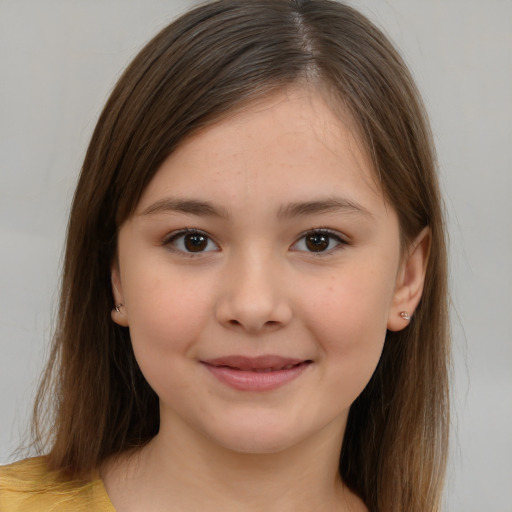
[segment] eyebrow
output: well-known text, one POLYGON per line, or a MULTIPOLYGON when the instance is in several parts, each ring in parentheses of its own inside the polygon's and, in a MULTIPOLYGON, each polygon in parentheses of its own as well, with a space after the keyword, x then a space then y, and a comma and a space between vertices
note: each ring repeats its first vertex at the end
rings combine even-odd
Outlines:
POLYGON ((174 212, 179 213, 190 214, 200 216, 207 216, 224 218, 228 218, 229 214, 225 208, 219 206, 215 206, 211 203, 207 201, 203 201, 192 199, 166 198, 154 203, 145 209, 140 215, 142 216, 163 213, 170 213, 174 212))
MULTIPOLYGON (((331 198, 300 202, 293 202, 283 206, 278 211, 277 218, 281 219, 342 211, 349 213, 361 214, 366 216, 373 217, 372 213, 360 204, 352 200, 345 198, 333 197, 331 198)), ((207 201, 192 199, 170 198, 165 198, 155 202, 142 211, 141 216, 165 213, 180 213, 189 214, 206 217, 216 217, 226 219, 230 217, 228 210, 223 207, 207 201)))
POLYGON ((342 211, 349 213, 354 213, 361 214, 366 216, 373 217, 372 213, 360 204, 352 200, 346 198, 332 197, 327 199, 302 202, 294 202, 280 208, 278 214, 278 218, 285 218, 335 212, 342 211))

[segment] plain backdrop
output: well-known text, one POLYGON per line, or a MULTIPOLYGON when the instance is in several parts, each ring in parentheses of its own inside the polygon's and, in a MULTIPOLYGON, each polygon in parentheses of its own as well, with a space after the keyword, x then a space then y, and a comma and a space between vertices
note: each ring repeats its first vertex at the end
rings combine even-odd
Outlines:
MULTIPOLYGON (((512 0, 352 0, 352 4, 364 12, 390 35, 413 70, 430 114, 439 155, 440 177, 449 218, 454 345, 453 431, 445 510, 452 512, 512 512, 512 54, 512 0)), ((100 111, 120 72, 147 40, 193 2, 164 0, 0 0, 0 382, 0 462, 10 461, 26 430, 35 386, 44 359, 56 307, 59 273, 69 203, 88 141, 100 111)))

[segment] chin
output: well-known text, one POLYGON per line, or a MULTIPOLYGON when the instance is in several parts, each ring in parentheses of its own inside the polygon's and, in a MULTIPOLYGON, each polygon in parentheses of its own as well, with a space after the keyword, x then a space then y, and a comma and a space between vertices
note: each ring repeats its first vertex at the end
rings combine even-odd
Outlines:
POLYGON ((207 434, 209 438, 224 449, 241 454, 274 454, 285 451, 299 444, 311 436, 311 433, 305 430, 298 431, 297 424, 292 425, 288 424, 277 424, 269 421, 264 424, 259 422, 253 421, 251 425, 246 423, 234 425, 216 432, 211 431, 207 434))

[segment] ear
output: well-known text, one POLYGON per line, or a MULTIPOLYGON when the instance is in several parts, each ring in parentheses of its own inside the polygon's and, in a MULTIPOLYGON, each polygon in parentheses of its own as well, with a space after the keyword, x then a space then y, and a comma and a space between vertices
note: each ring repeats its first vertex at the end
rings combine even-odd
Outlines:
POLYGON ((111 317, 114 322, 123 327, 128 327, 128 319, 126 314, 126 310, 120 275, 119 266, 117 262, 113 262, 111 269, 111 274, 112 292, 114 299, 114 306, 111 312, 111 317))
POLYGON ((406 312, 411 318, 422 296, 422 295, 431 242, 431 238, 430 229, 427 227, 422 230, 418 236, 410 246, 402 263, 398 276, 392 303, 389 314, 387 328, 392 331, 399 331, 406 327, 409 323, 409 319, 401 317, 401 313, 406 312))

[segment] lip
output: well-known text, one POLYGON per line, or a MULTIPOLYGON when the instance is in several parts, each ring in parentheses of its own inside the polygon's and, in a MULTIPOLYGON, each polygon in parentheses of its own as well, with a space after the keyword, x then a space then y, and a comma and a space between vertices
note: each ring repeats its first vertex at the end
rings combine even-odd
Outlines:
POLYGON ((237 390, 244 391, 270 391, 283 386, 300 376, 313 361, 308 360, 271 355, 252 357, 233 355, 202 361, 201 362, 209 372, 221 382, 237 390))

